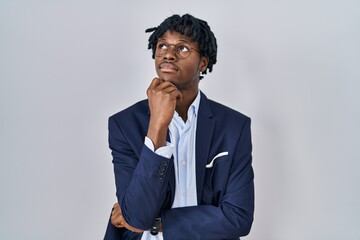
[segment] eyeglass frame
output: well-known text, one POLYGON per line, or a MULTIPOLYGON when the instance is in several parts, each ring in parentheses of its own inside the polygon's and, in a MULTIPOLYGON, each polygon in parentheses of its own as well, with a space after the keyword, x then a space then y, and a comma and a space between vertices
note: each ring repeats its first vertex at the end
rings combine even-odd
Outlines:
POLYGON ((174 52, 176 56, 180 59, 184 59, 188 58, 191 55, 192 51, 190 50, 193 50, 201 54, 200 50, 198 50, 190 46, 182 46, 188 48, 189 48, 189 55, 187 57, 183 57, 179 55, 179 50, 178 52, 179 47, 177 46, 181 45, 180 46, 184 43, 172 44, 170 44, 165 42, 159 41, 161 42, 157 42, 155 46, 155 51, 154 55, 157 57, 161 57, 167 54, 170 48, 168 47, 173 46, 174 46, 174 52), (158 54, 157 52, 159 44, 162 44, 168 46, 165 52, 161 54, 158 54))

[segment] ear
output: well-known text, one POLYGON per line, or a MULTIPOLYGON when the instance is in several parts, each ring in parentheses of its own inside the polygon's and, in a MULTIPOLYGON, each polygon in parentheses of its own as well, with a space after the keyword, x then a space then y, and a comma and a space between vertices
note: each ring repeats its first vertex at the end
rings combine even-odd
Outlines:
POLYGON ((207 68, 209 60, 208 57, 202 56, 200 60, 199 68, 200 72, 204 72, 207 68))

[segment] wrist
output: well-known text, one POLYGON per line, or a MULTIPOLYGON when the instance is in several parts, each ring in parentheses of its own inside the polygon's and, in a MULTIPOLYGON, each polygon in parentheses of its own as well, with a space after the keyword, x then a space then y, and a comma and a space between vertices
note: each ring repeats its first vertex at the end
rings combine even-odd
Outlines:
POLYGON ((159 232, 163 232, 162 221, 160 221, 159 232))
POLYGON ((159 125, 157 126, 150 121, 148 130, 147 135, 147 136, 152 142, 154 146, 154 151, 160 147, 165 146, 166 144, 166 138, 168 127, 168 126, 163 125, 159 125))

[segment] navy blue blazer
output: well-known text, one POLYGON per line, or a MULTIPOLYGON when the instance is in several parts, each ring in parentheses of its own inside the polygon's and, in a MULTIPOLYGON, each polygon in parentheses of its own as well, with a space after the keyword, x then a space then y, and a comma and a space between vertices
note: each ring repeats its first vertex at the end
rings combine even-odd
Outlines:
MULTIPOLYGON (((164 239, 236 239, 249 233, 253 221, 254 203, 254 176, 252 166, 252 149, 250 127, 250 118, 225 106, 208 99, 202 92, 198 114, 196 136, 196 178, 198 206, 171 209, 175 191, 175 185, 173 159, 159 156, 145 146, 144 141, 148 128, 150 113, 147 100, 141 101, 109 118, 109 145, 112 152, 116 186, 116 194, 124 217, 131 226, 141 229, 149 229, 157 217, 161 216, 163 225, 163 233, 164 239), (213 158, 221 152, 228 152, 227 155, 218 157, 210 164, 213 158)), ((109 221, 105 236, 105 240, 132 239, 141 239, 141 234, 133 233, 123 228, 115 228, 109 221)))

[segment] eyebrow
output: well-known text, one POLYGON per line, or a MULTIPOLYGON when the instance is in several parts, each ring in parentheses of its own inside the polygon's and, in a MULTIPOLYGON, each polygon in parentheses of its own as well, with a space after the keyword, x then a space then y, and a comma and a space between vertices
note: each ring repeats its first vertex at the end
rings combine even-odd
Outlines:
MULTIPOLYGON (((184 39, 182 39, 177 40, 180 42, 184 42, 189 44, 193 44, 189 41, 184 39)), ((166 41, 166 38, 159 37, 161 38, 157 39, 161 41, 166 41)))

